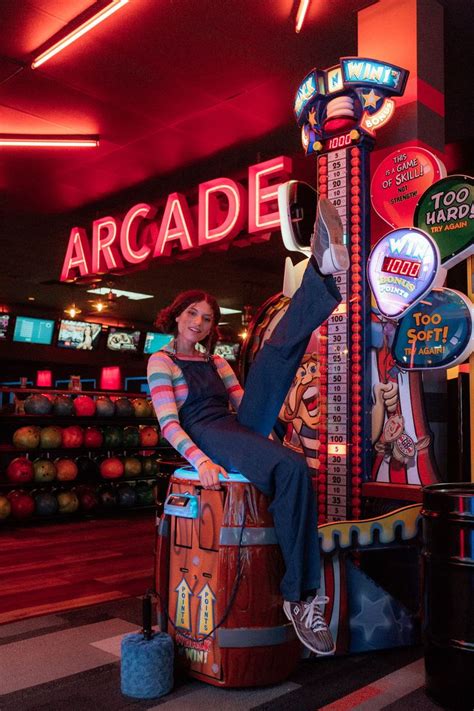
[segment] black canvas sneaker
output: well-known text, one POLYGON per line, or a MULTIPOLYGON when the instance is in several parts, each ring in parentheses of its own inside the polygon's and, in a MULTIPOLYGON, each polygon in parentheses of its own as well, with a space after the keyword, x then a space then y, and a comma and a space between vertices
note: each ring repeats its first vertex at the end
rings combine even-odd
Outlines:
POLYGON ((326 275, 349 269, 350 261, 348 251, 343 242, 344 234, 343 224, 336 208, 331 201, 326 198, 320 198, 318 203, 313 235, 311 239, 311 251, 316 260, 321 273, 326 275))
POLYGON ((285 601, 283 607, 285 613, 288 619, 293 623, 296 633, 302 644, 315 653, 321 656, 334 654, 335 648, 335 644, 324 618, 323 613, 324 605, 329 602, 328 596, 320 596, 316 595, 311 602, 293 602, 285 601))

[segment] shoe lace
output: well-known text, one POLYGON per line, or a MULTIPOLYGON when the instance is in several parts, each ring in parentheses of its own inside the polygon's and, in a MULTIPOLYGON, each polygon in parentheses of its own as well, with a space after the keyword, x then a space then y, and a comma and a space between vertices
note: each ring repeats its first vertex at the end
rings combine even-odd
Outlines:
POLYGON ((304 621, 306 627, 315 632, 321 631, 327 629, 327 625, 323 615, 323 606, 329 602, 329 597, 316 595, 310 603, 306 603, 301 618, 302 622, 304 621))

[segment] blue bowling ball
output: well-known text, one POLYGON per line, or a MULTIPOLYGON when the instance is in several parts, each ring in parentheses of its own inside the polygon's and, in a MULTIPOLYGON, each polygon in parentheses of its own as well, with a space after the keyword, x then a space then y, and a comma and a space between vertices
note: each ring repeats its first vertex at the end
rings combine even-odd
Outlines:
POLYGON ((37 515, 42 516, 51 516, 56 514, 58 510, 58 502, 55 496, 48 492, 39 492, 34 496, 35 502, 35 511, 37 515))
POLYGON ((53 404, 53 410, 55 415, 60 416, 70 416, 74 414, 73 400, 72 400, 71 396, 65 395, 59 395, 54 398, 53 404))
POLYGON ((127 484, 118 487, 118 501, 120 506, 127 508, 134 507, 137 503, 137 496, 134 488, 127 484))

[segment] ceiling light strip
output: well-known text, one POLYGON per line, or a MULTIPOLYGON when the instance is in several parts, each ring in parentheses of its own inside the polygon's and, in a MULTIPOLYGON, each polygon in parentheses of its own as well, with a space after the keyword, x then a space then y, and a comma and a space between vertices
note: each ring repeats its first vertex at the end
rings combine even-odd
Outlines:
POLYGON ((299 33, 301 29, 304 22, 309 5, 311 0, 300 0, 300 2, 297 13, 295 29, 296 33, 299 33))
POLYGON ((23 137, 0 137, 0 146, 27 147, 96 147, 100 144, 98 139, 86 138, 82 139, 63 137, 65 138, 53 137, 36 138, 34 137, 29 138, 23 137))
POLYGON ((91 30, 129 2, 129 0, 112 0, 107 6, 84 22, 62 39, 52 45, 51 47, 35 57, 31 65, 33 69, 37 68, 70 45, 85 34, 91 30))

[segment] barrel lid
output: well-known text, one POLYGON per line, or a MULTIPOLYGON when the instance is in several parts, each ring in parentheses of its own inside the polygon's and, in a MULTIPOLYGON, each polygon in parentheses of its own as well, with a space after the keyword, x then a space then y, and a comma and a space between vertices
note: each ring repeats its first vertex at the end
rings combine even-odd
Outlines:
POLYGON ((457 482, 449 483, 445 482, 436 484, 428 485, 423 488, 423 509, 422 514, 429 512, 450 512, 468 515, 474 514, 474 483, 468 482, 457 482))
MULTIPOLYGON (((193 467, 189 466, 190 467, 180 467, 172 474, 172 478, 176 480, 199 481, 199 476, 197 471, 193 467)), ((223 475, 219 475, 219 481, 223 483, 250 483, 248 479, 243 476, 239 471, 228 471, 229 477, 227 480, 223 475)))

